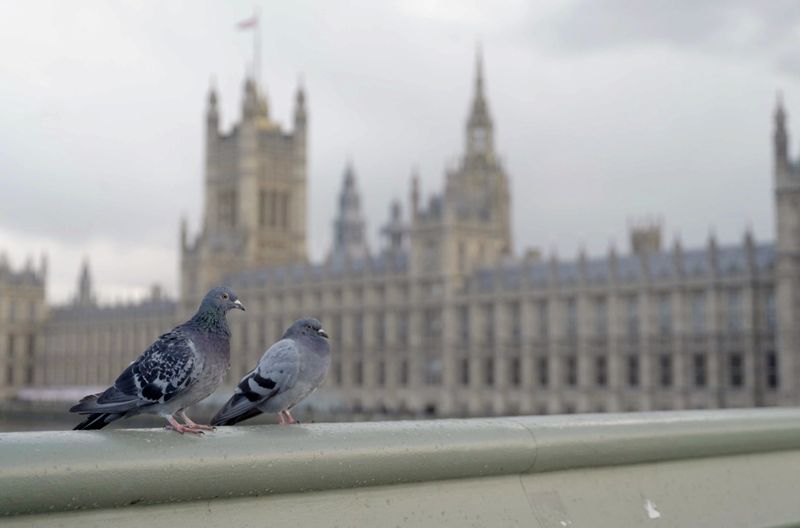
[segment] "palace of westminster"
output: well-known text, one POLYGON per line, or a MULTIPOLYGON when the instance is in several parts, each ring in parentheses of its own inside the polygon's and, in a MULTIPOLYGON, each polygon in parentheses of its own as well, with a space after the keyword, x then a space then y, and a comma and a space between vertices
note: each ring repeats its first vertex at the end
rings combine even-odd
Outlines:
POLYGON ((291 132, 272 119, 265 96, 252 78, 245 81, 240 121, 228 131, 220 130, 217 92, 209 91, 206 114, 203 224, 192 234, 184 221, 180 227, 180 299, 167 299, 156 287, 148 299, 134 304, 102 305, 96 302, 87 264, 81 272, 75 300, 64 306, 45 305, 46 262, 14 270, 0 258, 0 397, 13 398, 24 388, 105 387, 159 335, 190 316, 207 288, 220 283, 232 286, 249 310, 232 318, 232 366, 226 382, 232 387, 293 319, 305 314, 319 317, 330 334, 334 360, 328 379, 309 404, 337 411, 386 415, 469 416, 793 405, 800 403, 800 163, 790 160, 785 113, 780 100, 774 116, 774 190, 776 242, 756 242, 749 231, 737 245, 719 245, 713 236, 700 248, 663 247, 658 224, 644 223, 630 227, 631 251, 618 254, 613 246, 603 258, 578 257, 569 261, 514 253, 509 178, 495 151, 493 126, 479 57, 459 165, 445 174, 443 191, 424 200, 412 175, 406 206, 396 199, 381 230, 382 248, 369 250, 355 172, 349 165, 344 174, 330 255, 322 262, 310 262, 307 253, 307 132, 309 124, 304 91, 298 88, 291 132))

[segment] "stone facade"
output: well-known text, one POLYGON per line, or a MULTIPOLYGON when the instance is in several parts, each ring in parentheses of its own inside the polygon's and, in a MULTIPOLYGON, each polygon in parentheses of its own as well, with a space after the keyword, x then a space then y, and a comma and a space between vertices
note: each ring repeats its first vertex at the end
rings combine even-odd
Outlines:
POLYGON ((43 330, 44 345, 42 351, 43 359, 38 362, 35 377, 37 385, 50 388, 61 388, 73 386, 90 386, 105 387, 160 335, 178 323, 177 302, 165 298, 157 286, 153 287, 148 298, 141 302, 102 307, 96 300, 88 262, 83 264, 78 283, 78 293, 72 303, 52 308, 43 330))
POLYGON ((0 397, 6 397, 13 394, 17 388, 34 384, 36 380, 37 356, 43 341, 42 330, 47 313, 47 307, 45 301, 45 281, 47 264, 44 259, 36 270, 30 260, 23 269, 13 270, 4 255, 0 255, 0 397))
POLYGON ((54 310, 45 328, 46 371, 36 380, 46 385, 104 385, 153 339, 193 310, 207 287, 220 281, 233 286, 249 310, 233 319, 231 387, 294 319, 304 315, 319 316, 331 336, 334 359, 329 379, 315 398, 346 411, 447 416, 738 407, 799 403, 800 329, 800 164, 789 159, 785 112, 780 104, 775 116, 775 174, 777 243, 758 243, 748 231, 737 245, 719 244, 712 235, 703 248, 684 249, 679 241, 664 249, 659 221, 631 225, 631 250, 622 254, 612 247, 603 258, 543 259, 535 251, 518 258, 512 249, 510 181, 497 155, 481 60, 478 56, 473 99, 466 122, 464 152, 457 166, 445 174, 443 192, 422 200, 416 174, 411 177, 407 215, 398 199, 392 203, 379 250, 367 249, 354 168, 349 167, 344 178, 330 258, 316 264, 306 260, 306 114, 304 93, 298 90, 293 133, 286 133, 268 117, 266 100, 252 80, 246 83, 241 122, 227 134, 220 134, 216 92, 209 94, 204 220, 198 235, 190 241, 185 224, 181 228, 181 297, 177 303, 156 297, 136 306, 104 308, 94 304, 90 290, 79 295, 76 304, 54 310))

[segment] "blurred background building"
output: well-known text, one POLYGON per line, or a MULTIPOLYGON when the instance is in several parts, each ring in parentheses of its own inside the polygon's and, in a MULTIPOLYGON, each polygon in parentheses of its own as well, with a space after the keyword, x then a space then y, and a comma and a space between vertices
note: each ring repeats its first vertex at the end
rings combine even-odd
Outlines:
POLYGON ((311 405, 337 412, 388 415, 467 416, 732 407, 797 404, 800 307, 800 165, 789 158, 785 111, 779 101, 775 114, 774 159, 776 242, 759 242, 748 230, 736 244, 720 244, 712 234, 705 247, 683 248, 679 239, 665 248, 660 220, 632 222, 629 251, 610 247, 605 257, 567 260, 514 251, 509 177, 496 153, 492 118, 480 54, 475 66, 472 102, 463 128, 464 144, 459 164, 444 174, 441 192, 423 197, 416 174, 410 175, 406 200, 400 196, 390 205, 380 248, 369 250, 354 164, 344 168, 331 252, 324 261, 310 263, 306 246, 308 107, 303 87, 297 88, 291 132, 271 118, 268 99, 253 78, 245 80, 240 121, 229 130, 220 130, 218 92, 211 86, 206 111, 205 205, 202 224, 194 231, 183 221, 180 227, 180 299, 166 299, 157 287, 142 303, 106 307, 96 304, 88 262, 82 270, 74 303, 47 309, 44 300, 45 267, 12 272, 0 263, 0 331, 3 372, 0 393, 13 397, 21 386, 44 389, 105 386, 158 335, 190 315, 209 286, 224 282, 235 289, 249 310, 230 319, 233 332, 232 365, 227 385, 233 386, 294 319, 306 314, 319 317, 331 336, 334 360, 330 375, 311 405))
POLYGON ((5 254, 0 254, 0 348, 3 352, 0 356, 0 398, 13 397, 17 388, 33 385, 36 380, 36 361, 42 357, 36 352, 42 350, 43 339, 42 330, 46 316, 45 285, 47 270, 47 260, 42 259, 39 268, 35 269, 32 262, 28 261, 23 269, 15 270, 11 268, 5 254))

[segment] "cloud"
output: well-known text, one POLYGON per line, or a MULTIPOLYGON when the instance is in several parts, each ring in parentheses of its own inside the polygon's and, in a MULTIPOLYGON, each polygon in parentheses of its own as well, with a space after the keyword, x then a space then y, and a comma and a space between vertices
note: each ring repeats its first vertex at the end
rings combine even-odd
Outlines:
POLYGON ((800 73, 795 57, 800 31, 800 3, 792 0, 777 0, 766 2, 753 2, 745 0, 709 0, 705 2, 657 0, 643 2, 635 0, 581 0, 546 18, 533 23, 545 42, 557 49, 573 53, 587 53, 615 49, 652 46, 664 46, 695 52, 715 53, 732 57, 756 57, 767 60, 777 68, 788 73, 800 73))
MULTIPOLYGON (((704 241, 712 224, 723 241, 739 241, 742 227, 751 221, 760 240, 771 236, 769 125, 775 89, 783 85, 791 117, 800 87, 765 67, 773 63, 788 71, 799 67, 792 51, 798 21, 793 3, 689 2, 571 2, 477 1, 313 2, 264 2, 263 77, 273 118, 290 129, 294 90, 301 73, 307 90, 310 116, 309 249, 315 261, 328 253, 335 204, 347 157, 354 161, 372 248, 394 198, 407 202, 410 167, 420 166, 424 197, 443 189, 444 169, 463 150, 463 128, 471 94, 475 43, 482 40, 486 63, 487 91, 497 131, 496 144, 512 181, 515 249, 555 247, 565 259, 584 244, 591 253, 604 253, 610 238, 622 242, 627 217, 662 213, 670 230, 683 232, 686 246, 704 241)), ((197 1, 158 3, 89 1, 78 4, 33 0, 7 5, 0 21, 0 178, 0 246, 18 260, 46 249, 50 256, 52 298, 65 299, 72 293, 82 257, 89 254, 101 295, 141 295, 153 281, 176 293, 178 220, 186 212, 192 233, 197 231, 202 213, 204 103, 210 76, 217 78, 224 128, 239 120, 243 75, 253 47, 249 35, 234 31, 235 23, 252 12, 252 3, 197 1)))
POLYGON ((80 267, 85 258, 89 258, 91 272, 99 301, 103 303, 115 303, 143 298, 149 291, 150 285, 158 284, 166 287, 166 292, 171 296, 176 296, 177 272, 177 248, 164 249, 147 244, 135 245, 123 240, 93 239, 81 244, 47 236, 37 236, 0 228, 0 250, 12 250, 10 256, 13 269, 22 267, 23 259, 31 259, 37 267, 40 255, 48 256, 47 296, 49 301, 57 303, 67 302, 75 295, 80 267))

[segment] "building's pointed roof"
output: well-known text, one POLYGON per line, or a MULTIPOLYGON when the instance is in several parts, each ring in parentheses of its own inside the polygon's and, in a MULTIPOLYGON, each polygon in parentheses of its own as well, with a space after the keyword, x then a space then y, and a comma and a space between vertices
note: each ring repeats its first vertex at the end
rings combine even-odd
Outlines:
POLYGON ((482 49, 479 44, 476 53, 476 58, 474 88, 474 93, 471 111, 468 123, 470 127, 480 126, 491 127, 491 119, 485 94, 484 70, 482 49))
POLYGON ((775 115, 775 120, 782 124, 785 122, 786 114, 783 100, 783 96, 782 91, 778 91, 776 96, 775 115))
POLYGON ((299 80, 295 95, 294 119, 296 128, 305 128, 307 119, 306 100, 306 95, 302 76, 299 80))
POLYGON ((212 76, 209 83, 208 97, 208 101, 209 107, 216 107, 218 102, 218 96, 215 77, 212 76))
POLYGON ((78 284, 78 291, 76 299, 76 303, 80 305, 89 305, 94 304, 95 299, 93 289, 92 279, 90 270, 88 257, 85 257, 82 263, 78 284))
POLYGON ((304 80, 302 75, 298 77, 298 82, 295 96, 297 106, 304 106, 306 97, 305 91, 304 80))
POLYGON ((365 223, 361 214, 360 195, 356 183, 356 176, 352 160, 348 160, 345 168, 342 186, 339 196, 339 206, 337 215, 334 221, 334 242, 331 254, 332 260, 346 260, 351 261, 366 258, 369 254, 366 240, 365 223))

